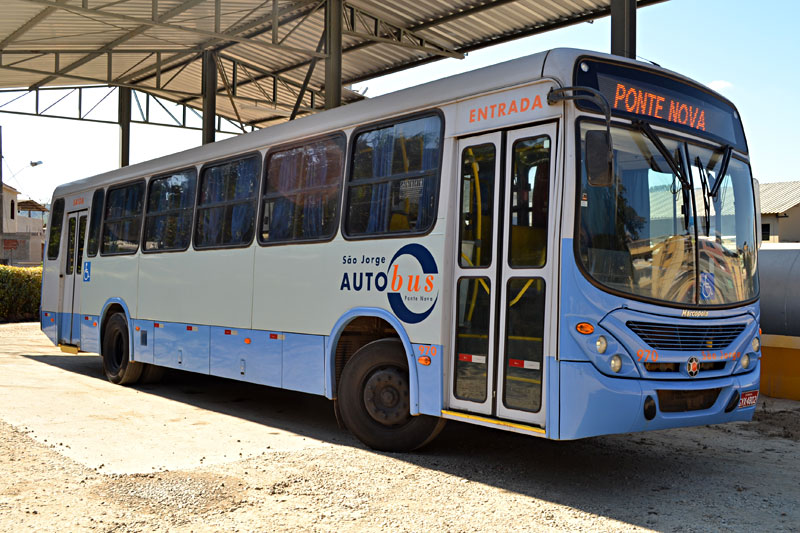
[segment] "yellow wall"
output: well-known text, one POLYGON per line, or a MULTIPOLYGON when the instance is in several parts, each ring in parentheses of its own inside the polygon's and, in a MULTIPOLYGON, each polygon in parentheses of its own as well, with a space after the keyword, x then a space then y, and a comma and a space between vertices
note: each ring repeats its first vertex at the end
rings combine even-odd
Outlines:
POLYGON ((761 391, 768 396, 796 400, 800 400, 800 337, 795 337, 764 334, 762 338, 761 383, 761 391))

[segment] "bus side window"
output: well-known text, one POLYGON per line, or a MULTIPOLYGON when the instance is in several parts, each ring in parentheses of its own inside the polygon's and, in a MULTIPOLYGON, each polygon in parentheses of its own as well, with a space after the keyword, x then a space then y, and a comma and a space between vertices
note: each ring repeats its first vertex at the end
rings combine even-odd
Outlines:
POLYGON ((403 233, 422 233, 430 229, 435 220, 440 169, 442 122, 438 114, 414 119, 358 133, 355 140, 345 211, 345 233, 351 236, 357 236, 403 233))
POLYGON ((143 180, 119 187, 109 189, 106 205, 102 232, 101 255, 133 254, 138 250, 144 200, 145 182, 143 180))
POLYGON ((260 154, 254 154, 241 158, 212 164, 202 168, 197 209, 197 223, 195 229, 194 242, 195 248, 237 247, 246 246, 251 243, 255 232, 256 203, 260 165, 260 154))
POLYGON ((264 195, 260 239, 261 243, 316 240, 327 240, 333 236, 336 226, 345 147, 345 136, 341 134, 308 144, 270 153, 268 157, 264 195))
POLYGON ((96 256, 99 248, 100 226, 102 217, 104 196, 104 189, 101 188, 96 190, 93 195, 88 240, 87 256, 92 257, 96 256))
POLYGON ((64 199, 57 199, 54 204, 52 215, 50 222, 51 226, 47 252, 47 258, 50 260, 54 260, 58 258, 60 246, 61 235, 63 226, 64 212, 64 199))
POLYGON ((149 183, 149 190, 147 204, 143 242, 143 252, 148 252, 174 250, 186 250, 190 243, 195 200, 196 182, 196 170, 193 168, 159 177, 152 178, 149 183))

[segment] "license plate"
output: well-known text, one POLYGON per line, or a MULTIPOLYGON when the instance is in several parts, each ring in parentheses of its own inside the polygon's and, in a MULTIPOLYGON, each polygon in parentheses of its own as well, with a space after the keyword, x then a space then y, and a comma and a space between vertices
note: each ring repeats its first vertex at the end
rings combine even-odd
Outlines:
POLYGON ((743 392, 740 399, 738 407, 741 408, 752 407, 756 405, 759 393, 758 389, 753 391, 743 392))

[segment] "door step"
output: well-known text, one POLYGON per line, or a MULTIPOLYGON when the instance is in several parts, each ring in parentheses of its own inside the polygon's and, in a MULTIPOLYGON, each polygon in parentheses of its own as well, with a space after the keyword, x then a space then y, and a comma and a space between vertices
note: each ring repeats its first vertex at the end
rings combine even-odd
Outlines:
POLYGON ((442 418, 465 421, 471 423, 488 427, 492 427, 528 434, 533 433, 545 435, 547 430, 541 427, 503 420, 449 410, 442 410, 442 418))
POLYGON ((58 344, 58 346, 61 350, 62 352, 72 354, 74 355, 79 353, 79 347, 74 345, 66 344, 58 344))

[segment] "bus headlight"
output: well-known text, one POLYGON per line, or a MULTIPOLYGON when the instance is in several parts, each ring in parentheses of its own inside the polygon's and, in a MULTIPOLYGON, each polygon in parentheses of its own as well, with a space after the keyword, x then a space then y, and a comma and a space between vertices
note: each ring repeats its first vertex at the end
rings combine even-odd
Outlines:
MULTIPOLYGON (((744 354, 741 359, 740 363, 742 368, 746 369, 749 368, 750 364, 750 358, 749 354, 744 354)), ((757 339, 758 338, 754 338, 754 344, 757 339)))
POLYGON ((596 346, 597 352, 601 354, 605 353, 605 352, 607 348, 607 341, 605 337, 601 335, 597 338, 596 342, 596 346))
POLYGON ((617 373, 621 370, 622 364, 622 360, 620 356, 615 354, 611 357, 610 362, 610 366, 611 370, 615 373, 617 373))
POLYGON ((755 336, 752 340, 752 349, 757 352, 760 348, 760 340, 758 336, 755 336))

